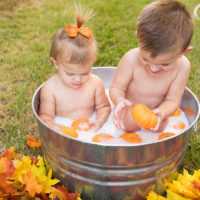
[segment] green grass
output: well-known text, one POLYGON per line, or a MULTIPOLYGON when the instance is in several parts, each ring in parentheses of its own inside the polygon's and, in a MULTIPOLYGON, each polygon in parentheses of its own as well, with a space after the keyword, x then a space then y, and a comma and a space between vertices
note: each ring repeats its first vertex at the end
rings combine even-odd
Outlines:
MULTIPOLYGON (((48 58, 51 41, 54 33, 60 28, 68 24, 74 24, 74 18, 73 14, 74 8, 73 0, 45 0, 41 1, 37 0, 14 0, 12 1, 6 0, 0 2, 0 47, 1 51, 0 56, 0 116, 1 120, 0 125, 0 151, 2 152, 11 146, 15 146, 17 151, 28 154, 35 153, 42 153, 37 149, 29 149, 25 144, 27 134, 39 136, 36 120, 33 116, 31 108, 31 103, 32 95, 39 85, 49 78, 56 71, 50 63, 48 58)), ((86 8, 93 8, 95 15, 86 25, 92 27, 94 35, 98 43, 98 56, 94 66, 116 66, 125 52, 132 48, 138 47, 135 33, 136 29, 136 20, 142 8, 152 0, 128 0, 124 1, 118 0, 103 1, 99 0, 85 0, 81 2, 86 8)), ((199 99, 200 95, 200 58, 199 54, 200 50, 200 20, 196 20, 195 31, 193 39, 191 44, 195 49, 187 55, 191 62, 192 68, 189 80, 187 86, 196 94, 199 99)), ((200 141, 199 137, 194 137, 188 149, 185 159, 183 163, 186 168, 193 169, 200 167, 200 158, 198 157, 199 149, 198 145, 200 141)), ((199 0, 187 1, 181 0, 192 11, 199 2, 199 0)))

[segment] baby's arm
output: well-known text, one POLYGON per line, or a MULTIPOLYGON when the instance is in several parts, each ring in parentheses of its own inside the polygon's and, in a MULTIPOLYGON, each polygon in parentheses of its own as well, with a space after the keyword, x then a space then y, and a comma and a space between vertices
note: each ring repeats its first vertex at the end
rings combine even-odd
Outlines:
POLYGON ((95 104, 96 116, 97 114, 96 119, 94 123, 95 130, 97 130, 102 127, 102 126, 107 120, 110 114, 111 110, 110 103, 105 92, 104 84, 100 78, 96 77, 96 82, 95 97, 95 104))
POLYGON ((160 118, 160 120, 161 122, 166 119, 175 112, 179 105, 180 105, 184 91, 185 88, 189 77, 190 69, 190 64, 188 60, 184 57, 180 64, 179 69, 177 75, 170 86, 170 87, 163 102, 156 108, 154 109, 160 118))
POLYGON ((132 80, 133 72, 133 64, 132 59, 133 55, 132 51, 134 51, 135 50, 131 50, 123 56, 118 65, 116 71, 113 82, 112 83, 109 91, 110 97, 115 106, 114 113, 114 117, 113 119, 115 124, 117 128, 124 128, 122 122, 124 118, 127 113, 129 105, 130 106, 132 106, 132 103, 128 100, 125 98, 126 94, 126 91, 131 80, 132 80))
POLYGON ((55 101, 54 96, 52 92, 52 90, 48 85, 46 82, 45 85, 42 87, 40 95, 40 105, 39 116, 41 119, 43 121, 48 125, 55 129, 60 131, 60 126, 54 123, 55 111, 55 101))

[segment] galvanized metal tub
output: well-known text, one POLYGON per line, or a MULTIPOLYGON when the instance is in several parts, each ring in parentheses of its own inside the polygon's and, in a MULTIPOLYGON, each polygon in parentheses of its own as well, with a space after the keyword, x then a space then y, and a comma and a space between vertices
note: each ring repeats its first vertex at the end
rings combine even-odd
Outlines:
MULTIPOLYGON (((124 146, 120 146, 97 144, 84 142, 61 134, 44 123, 38 116, 39 100, 41 85, 36 91, 32 100, 32 106, 33 112, 37 120, 41 139, 43 152, 48 165, 53 169, 54 176, 61 180, 63 184, 73 191, 77 191, 82 194, 83 199, 104 200, 121 200, 125 199, 138 200, 145 198, 146 194, 152 189, 158 192, 162 192, 164 188, 163 183, 165 179, 169 177, 181 162, 185 154, 186 150, 192 131, 195 127, 199 116, 199 104, 197 99, 193 93, 186 87, 181 105, 181 107, 190 107, 195 111, 195 115, 187 116, 190 125, 184 132, 179 135, 160 141, 147 144, 124 146)), ((99 67, 93 69, 93 73, 97 74, 104 82, 106 89, 110 86, 112 80, 115 72, 115 67, 99 67)))

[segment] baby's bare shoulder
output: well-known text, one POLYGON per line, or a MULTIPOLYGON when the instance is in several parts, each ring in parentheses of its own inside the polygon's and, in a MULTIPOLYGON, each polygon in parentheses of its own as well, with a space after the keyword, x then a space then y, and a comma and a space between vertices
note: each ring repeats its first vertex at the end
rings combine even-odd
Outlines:
POLYGON ((179 59, 178 58, 177 67, 178 71, 186 72, 190 71, 191 66, 190 62, 187 57, 183 56, 179 59))
POLYGON ((139 49, 137 48, 135 48, 130 50, 124 54, 123 59, 127 59, 128 62, 134 62, 137 58, 139 54, 138 53, 139 49))
POLYGON ((57 82, 58 84, 58 80, 57 75, 55 75, 53 76, 46 81, 42 87, 42 88, 41 92, 44 93, 49 93, 47 94, 53 93, 54 90, 56 85, 58 85, 57 82))
POLYGON ((94 74, 91 74, 90 82, 91 80, 91 82, 95 87, 103 84, 103 83, 102 79, 98 76, 94 74))

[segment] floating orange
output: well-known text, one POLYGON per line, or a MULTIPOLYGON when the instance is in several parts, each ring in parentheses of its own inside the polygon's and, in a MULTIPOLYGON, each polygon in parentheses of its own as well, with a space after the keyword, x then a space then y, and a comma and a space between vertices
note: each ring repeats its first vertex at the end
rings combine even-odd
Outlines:
POLYGON ((140 126, 144 128, 151 128, 155 127, 158 122, 158 119, 156 114, 150 109, 145 105, 141 104, 137 104, 134 106, 133 107, 131 111, 131 114, 135 122, 140 126))
POLYGON ((141 143, 142 141, 141 137, 137 134, 135 133, 126 133, 120 136, 120 137, 127 141, 127 142, 132 143, 141 143))
POLYGON ((178 129, 184 129, 186 126, 187 125, 183 122, 178 122, 177 124, 173 125, 173 128, 178 129))
POLYGON ((170 116, 172 117, 176 117, 181 115, 181 112, 179 108, 170 116))
POLYGON ((163 133, 158 136, 159 141, 160 140, 162 140, 163 139, 168 138, 175 135, 175 133, 169 132, 165 132, 163 133))
POLYGON ((102 133, 100 134, 99 134, 93 137, 92 140, 94 142, 104 142, 110 139, 111 138, 112 138, 114 137, 108 134, 102 133))
POLYGON ((77 138, 78 136, 78 134, 74 128, 70 127, 61 127, 62 132, 67 135, 71 137, 77 138))
POLYGON ((75 130, 84 131, 89 131, 92 127, 93 126, 89 124, 89 120, 85 119, 81 119, 74 121, 71 125, 75 130))
POLYGON ((182 107, 183 111, 187 114, 186 115, 190 116, 194 116, 196 112, 195 111, 195 110, 189 107, 182 107))

